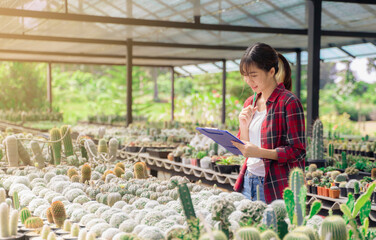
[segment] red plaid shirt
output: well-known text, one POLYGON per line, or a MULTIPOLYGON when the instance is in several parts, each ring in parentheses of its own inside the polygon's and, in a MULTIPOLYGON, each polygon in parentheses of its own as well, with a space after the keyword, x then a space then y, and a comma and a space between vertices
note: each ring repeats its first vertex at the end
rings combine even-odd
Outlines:
MULTIPOLYGON (((283 191, 288 185, 288 178, 290 169, 297 167, 304 168, 305 164, 305 121, 303 108, 298 98, 284 87, 282 82, 275 89, 266 102, 267 114, 261 128, 261 147, 265 149, 276 149, 278 156, 278 160, 263 159, 265 166, 265 173, 264 190, 266 203, 269 203, 276 199, 281 199, 283 195, 283 191)), ((234 187, 234 191, 241 191, 243 187, 244 176, 247 169, 247 163, 245 161, 234 187)), ((245 100, 244 107, 249 106, 253 101, 253 96, 245 100)), ((237 137, 240 138, 240 129, 237 137)))

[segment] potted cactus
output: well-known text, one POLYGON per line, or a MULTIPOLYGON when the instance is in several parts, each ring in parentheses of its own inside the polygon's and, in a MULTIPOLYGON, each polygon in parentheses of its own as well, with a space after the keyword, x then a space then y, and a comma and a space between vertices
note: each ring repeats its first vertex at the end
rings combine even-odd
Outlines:
POLYGON ((312 194, 316 194, 317 196, 318 192, 318 186, 317 186, 319 183, 319 179, 316 177, 312 179, 312 184, 311 188, 312 190, 312 194))
POLYGON ((356 181, 354 184, 354 198, 356 201, 359 197, 360 195, 360 185, 359 181, 356 181))
POLYGON ((335 186, 331 186, 333 187, 330 187, 329 192, 329 197, 332 198, 339 198, 340 192, 340 191, 339 187, 335 186))
POLYGON ((308 159, 308 163, 313 163, 317 165, 317 167, 325 167, 326 160, 324 158, 324 151, 323 130, 323 125, 322 123, 318 118, 313 125, 312 134, 312 139, 310 148, 311 150, 310 159, 308 159))
POLYGON ((345 173, 347 174, 349 179, 356 179, 359 173, 359 170, 354 167, 349 167, 345 169, 345 173))
POLYGON ((339 185, 340 192, 340 196, 343 197, 347 197, 347 193, 346 182, 341 182, 339 185))

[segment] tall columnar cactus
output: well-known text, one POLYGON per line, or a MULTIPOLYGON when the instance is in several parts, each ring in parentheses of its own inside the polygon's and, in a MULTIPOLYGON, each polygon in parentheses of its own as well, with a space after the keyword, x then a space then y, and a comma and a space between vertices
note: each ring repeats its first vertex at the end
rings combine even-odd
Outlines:
POLYGON ((81 154, 82 157, 88 159, 88 155, 87 151, 85 147, 85 140, 87 139, 83 138, 81 140, 80 138, 79 146, 81 154))
POLYGON ((0 237, 10 237, 9 220, 9 209, 8 205, 4 202, 0 204, 0 237))
POLYGON ((104 139, 100 139, 98 143, 98 153, 107 153, 108 151, 107 145, 107 141, 104 139))
POLYGON ((119 141, 115 138, 111 138, 109 142, 109 153, 110 161, 112 162, 116 161, 117 157, 117 153, 119 145, 119 141))
POLYGON ((326 217, 322 223, 321 228, 321 235, 322 239, 327 239, 327 236, 330 235, 330 239, 333 240, 339 240, 348 239, 348 231, 346 228, 346 223, 342 217, 333 215, 335 216, 330 216, 326 217))
POLYGON ((66 157, 71 156, 74 154, 73 146, 72 142, 71 133, 70 127, 67 125, 63 125, 60 130, 61 137, 63 137, 64 135, 63 142, 64 148, 64 152, 66 157))
POLYGON ((354 183, 354 194, 359 194, 360 192, 360 186, 358 181, 357 181, 355 182, 354 183))
POLYGON ((13 205, 14 209, 18 210, 20 207, 18 192, 16 191, 14 191, 13 196, 13 205))
POLYGON ((0 203, 7 201, 6 200, 6 192, 4 188, 0 188, 0 203))
POLYGON ((332 143, 331 142, 328 146, 328 153, 331 158, 335 157, 334 156, 334 147, 332 143))
POLYGON ((148 176, 144 173, 147 171, 146 168, 146 164, 142 162, 137 162, 136 164, 135 162, 134 169, 134 174, 135 178, 140 179, 146 179, 147 177, 148 176))
POLYGON ((324 158, 324 151, 323 132, 323 125, 322 123, 318 118, 313 125, 312 136, 311 148, 312 152, 312 160, 323 160, 324 158))
POLYGON ((82 184, 83 183, 87 182, 85 181, 90 181, 91 177, 91 169, 90 165, 86 164, 84 164, 81 169, 82 184))
POLYGON ((342 164, 342 169, 346 169, 348 165, 347 160, 346 153, 344 150, 341 154, 342 164))
POLYGON ((18 142, 16 137, 12 135, 11 136, 7 136, 5 139, 5 144, 6 148, 7 158, 9 163, 9 167, 17 167, 19 166, 18 161, 19 161, 18 146, 18 142))
POLYGON ((196 218, 196 216, 193 205, 189 189, 188 188, 186 183, 185 183, 178 185, 178 189, 179 197, 181 201, 186 219, 196 218))
POLYGON ((89 157, 89 159, 95 159, 97 156, 97 149, 95 143, 90 139, 86 139, 85 142, 85 148, 89 157))
POLYGON ((25 227, 28 228, 34 229, 38 228, 42 228, 44 224, 42 219, 38 217, 29 217, 25 222, 25 227))
POLYGON ((54 221, 57 226, 57 227, 61 228, 63 225, 66 218, 66 213, 64 205, 61 201, 54 201, 51 206, 51 210, 54 221))
POLYGON ((63 226, 63 230, 67 232, 70 232, 71 230, 72 225, 70 220, 66 219, 64 222, 63 226))
POLYGON ((269 207, 264 210, 263 217, 262 221, 263 223, 264 224, 270 228, 271 228, 275 231, 277 231, 277 218, 276 213, 275 213, 273 208, 271 207, 269 207))
POLYGON ((58 142, 51 143, 53 153, 54 163, 55 165, 59 165, 61 161, 61 142, 59 140, 61 139, 60 130, 57 128, 52 128, 50 131, 50 140, 53 141, 58 141, 58 142))
POLYGON ((243 227, 238 229, 235 235, 235 239, 238 240, 246 240, 250 239, 255 240, 261 240, 261 236, 260 233, 257 228, 251 227, 243 227))
POLYGON ((33 153, 34 157, 35 164, 37 168, 42 169, 45 167, 45 159, 42 153, 39 143, 35 141, 31 141, 30 143, 30 147, 33 153))
POLYGON ((280 239, 276 233, 277 232, 275 232, 272 230, 268 230, 264 231, 261 235, 261 240, 280 240, 280 239))
POLYGON ((100 127, 98 130, 98 138, 101 139, 103 138, 106 132, 106 128, 104 127, 100 127))
POLYGON ((31 165, 30 156, 29 152, 26 149, 20 140, 16 140, 19 142, 17 142, 18 150, 18 154, 21 161, 26 165, 31 165))
POLYGON ((42 229, 41 236, 41 237, 43 240, 47 240, 48 236, 51 231, 51 229, 48 225, 44 225, 42 229))
POLYGON ((27 208, 23 208, 20 213, 20 219, 22 224, 25 224, 26 220, 31 217, 31 213, 29 209, 27 208))
POLYGON ((272 207, 275 213, 277 218, 277 222, 278 234, 281 239, 288 233, 288 225, 285 220, 287 213, 286 206, 284 200, 276 200, 271 203, 271 207, 272 207))
POLYGON ((295 203, 294 210, 294 215, 296 218, 296 224, 300 226, 301 225, 303 224, 305 214, 306 200, 306 188, 304 184, 304 175, 303 171, 299 168, 294 168, 291 172, 289 178, 289 185, 293 193, 294 203, 295 203))

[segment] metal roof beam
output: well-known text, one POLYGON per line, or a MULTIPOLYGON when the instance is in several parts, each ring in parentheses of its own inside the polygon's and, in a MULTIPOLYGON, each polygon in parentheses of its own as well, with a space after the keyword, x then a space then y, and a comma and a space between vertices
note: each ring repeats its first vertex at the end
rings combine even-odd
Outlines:
POLYGON ((323 0, 326 1, 335 2, 346 3, 350 3, 365 4, 376 4, 376 1, 374 0, 323 0))

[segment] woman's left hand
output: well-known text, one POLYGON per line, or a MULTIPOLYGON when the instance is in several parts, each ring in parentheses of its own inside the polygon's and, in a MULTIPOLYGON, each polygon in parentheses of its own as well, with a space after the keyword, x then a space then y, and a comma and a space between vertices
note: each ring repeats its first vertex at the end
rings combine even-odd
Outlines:
POLYGON ((246 142, 242 141, 246 144, 237 143, 239 142, 232 141, 232 144, 239 149, 242 153, 244 157, 258 157, 259 149, 261 149, 257 146, 249 142, 246 142))

